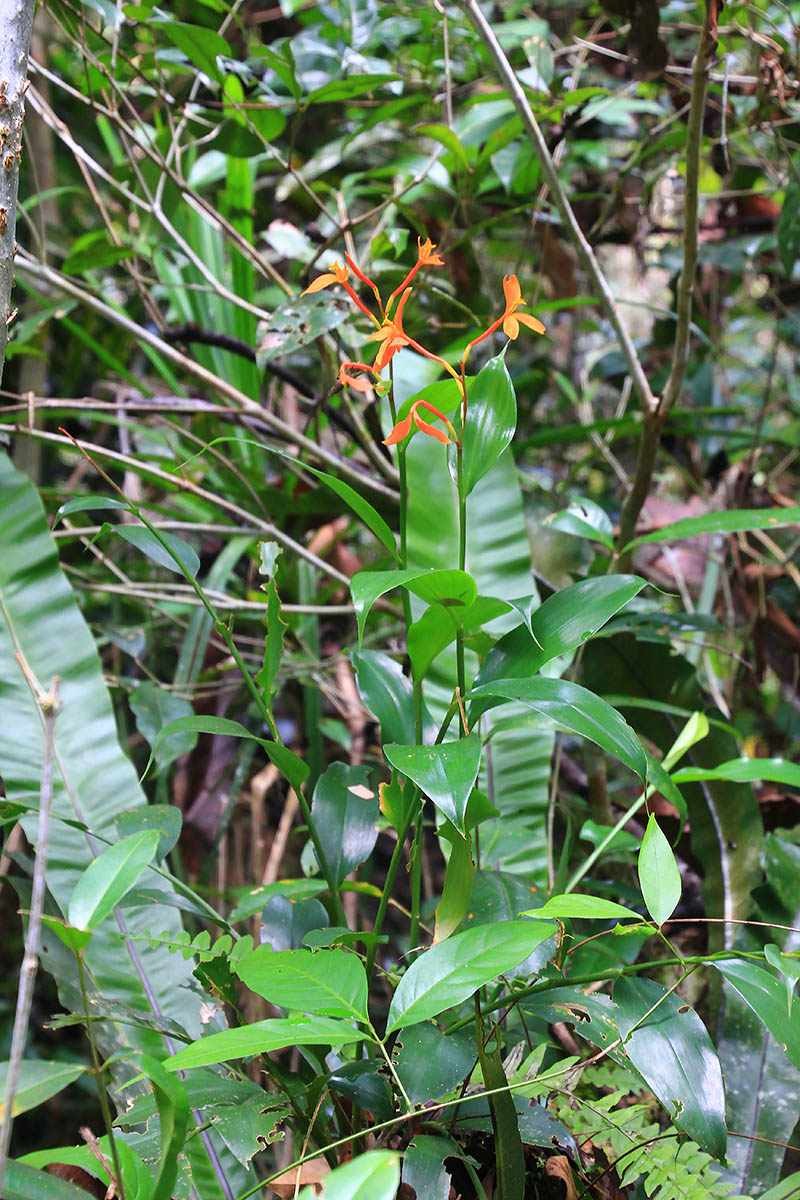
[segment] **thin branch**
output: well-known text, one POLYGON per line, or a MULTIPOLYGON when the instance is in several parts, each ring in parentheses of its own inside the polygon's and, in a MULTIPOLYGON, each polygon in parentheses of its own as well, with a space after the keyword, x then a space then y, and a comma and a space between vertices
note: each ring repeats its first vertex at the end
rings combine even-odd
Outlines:
POLYGON ((300 447, 311 455, 333 467, 343 475, 362 486, 366 486, 394 500, 397 494, 375 477, 358 469, 349 461, 341 458, 305 436, 243 392, 176 349, 155 333, 100 299, 67 277, 20 251, 16 264, 19 273, 45 284, 64 294, 72 296, 139 340, 148 344, 160 354, 202 382, 213 392, 219 393, 235 403, 240 410, 261 421, 283 439, 300 447))
POLYGON ((611 288, 576 218, 560 180, 545 139, 523 89, 477 0, 459 0, 459 4, 489 53, 499 80, 508 92, 539 160, 542 172, 569 237, 585 270, 591 279, 617 337, 640 402, 645 413, 654 411, 657 404, 632 339, 624 324, 611 288))
POLYGON ((56 675, 52 678, 49 691, 45 691, 36 679, 22 654, 18 652, 15 656, 43 718, 44 738, 42 757, 38 833, 29 918, 18 988, 15 1018, 10 1051, 0 1134, 0 1186, 1 1190, 10 1145, 14 1099, 19 1081, 26 1043, 38 962, 41 928, 46 889, 46 872, 50 816, 53 793, 53 762, 55 721, 60 707, 58 692, 60 680, 56 675))

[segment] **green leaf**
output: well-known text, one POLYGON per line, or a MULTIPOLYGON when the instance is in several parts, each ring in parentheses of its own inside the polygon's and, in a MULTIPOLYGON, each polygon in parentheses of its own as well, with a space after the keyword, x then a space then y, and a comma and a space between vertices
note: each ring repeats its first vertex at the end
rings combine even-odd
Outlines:
MULTIPOLYGON (((159 731, 171 721, 194 714, 192 705, 185 699, 149 680, 145 680, 130 693, 129 702, 135 718, 137 730, 151 746, 156 741, 159 731)), ((159 746, 159 752, 154 756, 159 769, 164 770, 182 755, 191 752, 198 740, 195 734, 187 733, 159 746)))
POLYGON ((178 841, 182 826, 182 814, 180 809, 174 805, 162 804, 153 804, 144 808, 134 809, 120 813, 113 823, 120 838, 125 838, 140 832, 150 830, 158 834, 159 840, 155 858, 157 862, 161 862, 178 841))
POLYGON ((463 609, 431 604, 417 621, 413 622, 408 631, 407 647, 412 666, 417 677, 424 678, 433 659, 455 639, 460 628, 468 633, 473 630, 478 630, 496 618, 510 611, 511 606, 504 601, 489 597, 478 596, 474 602, 463 609))
POLYGON ((369 785, 369 772, 367 768, 335 762, 319 778, 313 793, 312 816, 336 884, 340 885, 348 874, 368 858, 377 840, 378 800, 369 785))
POLYGON ((86 496, 73 499, 61 505, 57 511, 53 524, 53 529, 58 524, 62 517, 70 515, 76 512, 104 510, 119 510, 130 511, 130 506, 127 502, 112 497, 100 496, 86 496))
POLYGON ((412 1103, 418 1105, 439 1099, 458 1087, 472 1071, 476 1059, 474 1038, 469 1031, 459 1031, 447 1036, 434 1023, 422 1022, 404 1029, 396 1041, 394 1052, 397 1073, 412 1103))
POLYGON ((263 664, 254 677, 269 710, 271 731, 277 741, 278 731, 272 713, 272 704, 275 692, 275 681, 280 665, 283 649, 284 634, 287 626, 281 615, 281 604, 273 574, 263 586, 266 596, 266 629, 263 664))
POLYGON ((144 831, 121 840, 99 855, 86 869, 77 881, 68 908, 68 922, 79 929, 93 929, 103 921, 123 899, 155 856, 159 842, 159 834, 154 831, 144 831))
POLYGON ((725 762, 714 768, 682 768, 674 772, 672 778, 675 783, 688 783, 704 781, 710 779, 726 780, 738 782, 756 782, 765 781, 782 783, 792 787, 800 787, 800 765, 777 758, 761 758, 743 757, 725 762))
POLYGON ((673 913, 680 899, 682 887, 680 875, 671 846, 659 826, 652 812, 649 817, 638 858, 638 873, 641 890, 649 913, 658 926, 663 925, 673 913))
MULTIPOLYGON (((37 1060, 23 1060, 20 1066, 20 1072, 13 1102, 12 1118, 37 1106, 56 1095, 87 1071, 86 1064, 37 1060)), ((0 1062, 0 1119, 5 1109, 8 1066, 8 1061, 0 1062)))
MULTIPOLYGON (((475 687, 470 694, 471 698, 488 697, 499 703, 516 700, 540 713, 561 728, 586 738, 618 758, 644 781, 646 776, 647 762, 643 748, 632 729, 616 710, 594 693, 579 685, 563 680, 544 678, 499 680, 475 687)), ((472 705, 469 717, 472 721, 472 705)))
POLYGON ((686 1133, 715 1159, 724 1159, 727 1142, 724 1083, 718 1057, 707 1031, 697 1014, 677 997, 650 980, 624 976, 616 981, 612 993, 616 1022, 626 1054, 665 1109, 677 1128, 686 1133))
POLYGON ((193 548, 180 538, 170 533, 162 531, 159 535, 161 541, 145 525, 118 525, 112 527, 113 531, 140 551, 153 562, 181 576, 185 572, 195 579, 200 566, 199 557, 193 548))
POLYGON ((776 230, 778 247, 783 268, 787 279, 791 279, 800 249, 800 156, 796 156, 791 167, 791 172, 776 230))
POLYGON ((209 1035, 185 1047, 164 1061, 166 1070, 175 1071, 196 1067, 208 1066, 234 1059, 264 1054, 289 1047, 308 1045, 345 1045, 363 1040, 365 1036, 348 1022, 320 1016, 308 1017, 297 1016, 283 1019, 271 1019, 209 1035))
POLYGON ((172 20, 166 21, 156 20, 151 22, 152 26, 162 29, 165 34, 197 69, 213 80, 221 83, 223 76, 217 64, 217 56, 229 56, 231 51, 227 41, 214 30, 207 28, 172 20))
POLYGON ((550 897, 541 908, 527 910, 520 916, 532 916, 538 919, 553 918, 560 920, 571 919, 598 919, 607 920, 632 918, 641 921, 641 916, 633 910, 610 900, 581 894, 564 894, 550 897))
POLYGON ((457 570, 427 570, 423 568, 411 568, 403 570, 360 572, 351 579, 351 593, 358 623, 360 651, 365 622, 376 599, 402 584, 429 604, 439 604, 455 609, 464 610, 476 600, 477 589, 473 579, 465 572, 457 570))
POLYGON ((91 233, 77 239, 62 266, 62 271, 68 275, 80 274, 112 266, 125 259, 133 257, 135 251, 129 243, 118 245, 111 241, 107 233, 104 231, 91 233))
POLYGON ((633 575, 609 575, 580 581, 561 590, 547 599, 530 616, 528 624, 513 630, 500 639, 487 655, 476 678, 475 688, 496 679, 526 678, 534 674, 547 662, 581 645, 600 630, 604 625, 646 586, 645 581, 633 575))
POLYGON ((217 136, 219 148, 227 155, 236 158, 251 159, 266 152, 265 142, 273 141, 280 136, 286 125, 286 117, 277 109, 259 109, 258 120, 252 121, 256 129, 251 129, 235 118, 228 118, 219 124, 217 136))
POLYGON ((800 976, 800 958, 790 956, 781 952, 777 945, 771 943, 764 946, 765 959, 783 978, 785 983, 787 996, 787 1014, 790 1018, 794 995, 795 986, 800 976))
POLYGON ((458 1149, 451 1141, 442 1138, 425 1135, 417 1135, 405 1151, 403 1162, 403 1183, 414 1191, 417 1197, 424 1197, 428 1200, 447 1200, 451 1193, 451 1177, 444 1165, 444 1158, 457 1155, 458 1149))
POLYGON ((423 792, 452 823, 461 835, 465 833, 464 821, 469 798, 477 778, 481 756, 481 740, 479 734, 474 733, 457 741, 432 746, 398 745, 384 745, 383 754, 393 767, 418 785, 423 792))
POLYGON ((765 1025, 796 1068, 800 1069, 800 1024, 787 1014, 786 992, 783 983, 763 967, 751 962, 730 960, 726 961, 714 961, 714 965, 765 1025))
POLYGON ((554 529, 569 535, 600 542, 608 548, 613 550, 614 540, 613 524, 605 511, 595 502, 586 498, 574 499, 567 509, 546 518, 543 523, 546 527, 554 529))
POLYGON ((341 325, 350 315, 351 309, 346 299, 320 292, 306 296, 290 298, 275 308, 269 320, 257 324, 256 359, 259 371, 275 358, 288 357, 301 348, 341 325))
POLYGON ((34 1197, 38 1200, 86 1200, 86 1190, 26 1164, 9 1159, 6 1164, 3 1185, 4 1200, 30 1200, 34 1197))
POLYGON ((347 78, 332 81, 310 92, 306 98, 306 104, 329 103, 341 102, 366 94, 398 80, 399 76, 392 74, 354 74, 347 78))
POLYGON ((434 944, 443 941, 455 932, 467 911, 471 894, 475 868, 470 837, 460 835, 453 824, 447 820, 439 830, 439 837, 449 841, 451 848, 446 869, 441 898, 437 906, 435 918, 434 944))
POLYGON ((366 1020, 367 984, 364 966, 356 955, 339 948, 315 951, 303 949, 275 952, 268 946, 260 946, 243 957, 234 967, 235 972, 249 988, 272 1003, 288 1009, 310 1013, 366 1020))
POLYGON ((465 148, 454 131, 448 126, 438 123, 418 125, 414 127, 414 133, 420 136, 429 138, 437 142, 452 153, 461 167, 465 169, 469 168, 469 162, 465 148))
MULTIPOLYGON (((400 1156, 395 1152, 372 1150, 335 1169, 325 1177, 322 1200, 394 1200, 400 1180, 400 1156)), ((314 1200, 317 1191, 309 1185, 300 1194, 298 1200, 314 1200)))
POLYGON ((160 1149, 158 1161, 158 1172, 151 1200, 172 1200, 174 1185, 178 1175, 179 1157, 183 1149, 190 1114, 189 1101, 182 1082, 169 1073, 162 1064, 148 1055, 142 1055, 142 1066, 153 1087, 159 1119, 160 1149))
POLYGON ((435 945, 418 956, 402 978, 394 994, 388 1015, 387 1034, 429 1018, 468 999, 475 991, 525 960, 539 944, 551 936, 556 930, 555 923, 522 920, 501 922, 488 926, 476 926, 435 945))
MULTIPOLYGON (((404 675, 400 664, 387 655, 377 651, 364 650, 350 653, 351 662, 356 673, 359 692, 362 702, 380 724, 382 742, 412 743, 415 738, 415 723, 412 682, 404 675)), ((423 723, 431 730, 430 717, 423 723)))
MULTIPOLYGON (((488 361, 472 381, 468 393, 468 409, 463 438, 462 465, 464 495, 468 497, 477 482, 489 472, 510 443, 515 431, 517 415, 514 388, 505 364, 504 353, 488 361)), ((451 447, 448 459, 451 475, 457 483, 457 456, 455 447, 451 447)))
POLYGON ((151 757, 142 775, 146 775, 158 747, 168 738, 175 734, 187 731, 250 739, 258 742, 269 758, 282 773, 296 791, 300 790, 309 773, 309 768, 299 757, 280 743, 266 740, 253 734, 238 722, 227 718, 198 715, 178 719, 170 722, 160 730, 153 743, 151 757))
POLYGON ((683 519, 651 533, 635 539, 623 548, 623 552, 640 545, 683 539, 708 533, 724 532, 731 533, 760 529, 777 528, 800 524, 800 507, 747 510, 729 510, 708 513, 699 517, 683 519))
POLYGON ((800 1172, 795 1172, 783 1179, 777 1184, 761 1195, 760 1200, 796 1200, 800 1193, 800 1172))

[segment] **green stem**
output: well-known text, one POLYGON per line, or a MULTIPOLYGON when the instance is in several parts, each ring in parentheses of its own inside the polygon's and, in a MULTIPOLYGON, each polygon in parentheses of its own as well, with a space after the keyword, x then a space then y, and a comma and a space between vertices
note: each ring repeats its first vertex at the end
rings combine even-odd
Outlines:
MULTIPOLYGON (((380 935, 391 895, 394 882, 402 857, 405 840, 409 830, 413 822, 419 798, 419 789, 414 787, 410 796, 407 811, 402 825, 398 832, 397 840, 388 869, 374 924, 373 931, 376 938, 380 935)), ((372 945, 368 951, 366 965, 368 980, 371 975, 377 950, 377 941, 373 941, 372 945)))
MULTIPOLYGON (((421 896, 421 868, 424 802, 419 807, 415 819, 415 826, 411 852, 412 877, 411 884, 412 899, 411 906, 412 913, 409 934, 411 951, 417 946, 419 939, 421 896)), ((415 678, 413 682, 413 695, 415 730, 415 741, 418 746, 423 744, 423 712, 422 681, 415 678)))
MULTIPOLYGON (((464 571, 466 562, 467 517, 466 506, 466 499, 463 486, 463 445, 456 443, 457 469, 458 512, 459 532, 459 570, 464 571)), ((456 639, 457 673, 458 685, 462 698, 466 690, 465 678, 464 639, 463 629, 459 626, 456 639)), ((462 420, 462 440, 463 438, 463 418, 462 420)))
POLYGON ((77 955, 79 986, 83 1004, 87 1035, 89 1042, 94 1075, 103 1119, 108 1138, 117 1186, 120 1200, 125 1200, 125 1194, 121 1166, 114 1134, 113 1123, 103 1080, 103 1072, 93 1032, 87 996, 83 956, 82 950, 77 955))

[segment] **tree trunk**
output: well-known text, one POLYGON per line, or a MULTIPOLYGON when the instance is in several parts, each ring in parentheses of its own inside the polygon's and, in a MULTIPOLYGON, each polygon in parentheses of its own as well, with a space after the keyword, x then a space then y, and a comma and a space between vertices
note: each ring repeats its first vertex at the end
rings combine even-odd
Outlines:
POLYGON ((15 244, 16 213, 19 169, 22 153, 22 130, 28 57, 35 4, 35 0, 0 0, 0 382, 8 339, 8 327, 12 318, 11 298, 15 244))

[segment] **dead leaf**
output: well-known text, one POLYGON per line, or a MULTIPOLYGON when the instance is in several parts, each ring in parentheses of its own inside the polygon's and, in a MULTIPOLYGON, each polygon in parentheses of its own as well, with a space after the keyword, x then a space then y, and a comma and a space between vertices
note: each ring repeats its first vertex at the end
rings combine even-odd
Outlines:
POLYGON ((545 1172, 549 1177, 561 1180, 565 1185, 564 1200, 577 1200, 578 1194, 569 1162, 566 1156, 553 1156, 547 1159, 545 1166, 545 1172))
POLYGON ((324 1157, 320 1155, 311 1159, 297 1167, 289 1169, 273 1180, 267 1186, 282 1200, 293 1200, 302 1188, 310 1185, 317 1196, 321 1194, 323 1181, 331 1169, 324 1157))

